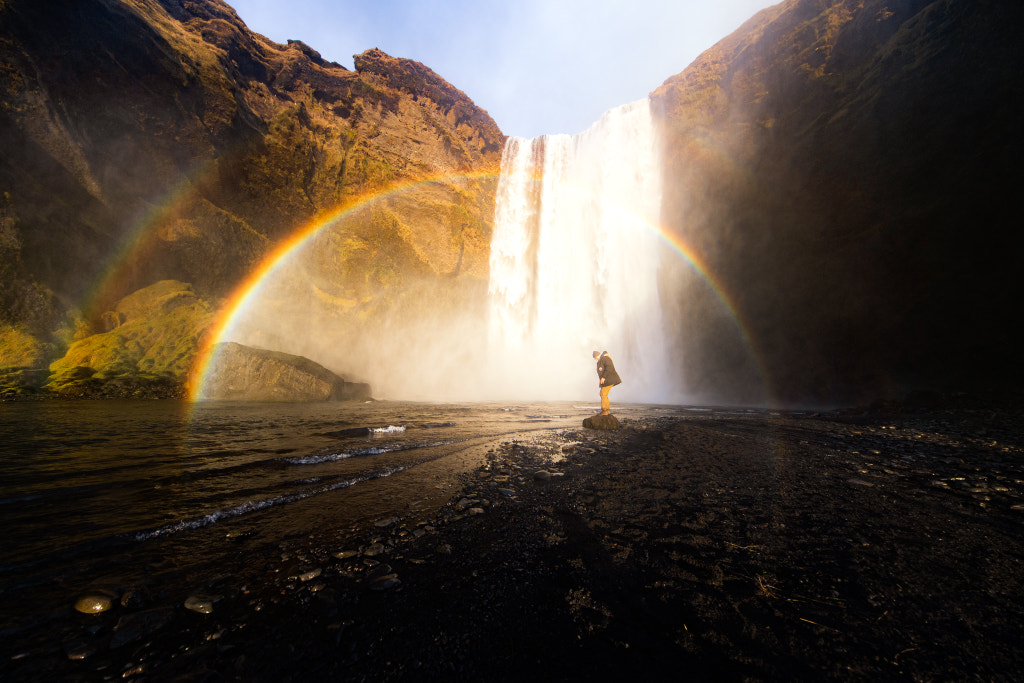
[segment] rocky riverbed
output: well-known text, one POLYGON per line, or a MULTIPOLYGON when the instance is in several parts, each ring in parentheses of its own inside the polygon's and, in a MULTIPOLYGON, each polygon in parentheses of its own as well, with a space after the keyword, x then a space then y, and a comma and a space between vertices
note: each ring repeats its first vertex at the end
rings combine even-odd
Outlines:
POLYGON ((1024 619, 1024 434, 1021 410, 992 405, 807 414, 708 410, 667 414, 646 410, 614 432, 568 429, 536 432, 488 445, 482 463, 445 494, 441 507, 383 518, 361 528, 325 529, 269 545, 256 534, 225 538, 238 546, 235 564, 184 577, 174 587, 145 580, 68 596, 67 609, 39 626, 6 634, 3 680, 437 680, 586 679, 638 675, 657 680, 1018 680, 1024 671, 1021 641, 1024 619))

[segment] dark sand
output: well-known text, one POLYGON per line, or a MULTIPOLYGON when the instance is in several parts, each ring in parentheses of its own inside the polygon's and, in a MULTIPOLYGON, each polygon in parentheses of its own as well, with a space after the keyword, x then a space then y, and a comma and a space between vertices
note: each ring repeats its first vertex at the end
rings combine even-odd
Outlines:
POLYGON ((239 566, 207 581, 214 612, 200 615, 151 594, 95 617, 68 612, 68 628, 32 651, 6 659, 4 677, 10 680, 225 680, 612 680, 1020 680, 1024 674, 1024 435, 1021 411, 995 406, 825 414, 644 413, 616 432, 565 430, 492 444, 484 467, 466 476, 463 489, 427 520, 410 513, 360 531, 298 538, 270 549, 255 539, 240 539, 239 566), (333 556, 346 548, 358 553, 341 560, 333 556))

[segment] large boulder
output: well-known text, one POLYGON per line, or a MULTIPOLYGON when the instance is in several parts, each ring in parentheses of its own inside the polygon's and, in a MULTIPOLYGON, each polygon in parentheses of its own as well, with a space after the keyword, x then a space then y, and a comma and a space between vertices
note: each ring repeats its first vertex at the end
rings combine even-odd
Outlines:
POLYGON ((203 385, 202 398, 253 401, 313 401, 364 400, 370 398, 370 385, 363 383, 348 382, 326 368, 309 359, 280 352, 254 348, 231 342, 216 345, 212 363, 203 385))

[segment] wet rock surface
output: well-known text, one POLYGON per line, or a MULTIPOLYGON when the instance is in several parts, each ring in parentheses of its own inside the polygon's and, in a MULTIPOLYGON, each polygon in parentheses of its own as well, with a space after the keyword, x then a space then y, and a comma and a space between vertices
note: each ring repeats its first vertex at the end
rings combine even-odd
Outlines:
POLYGON ((3 680, 332 680, 584 678, 635 675, 639 670, 653 680, 755 680, 993 680, 1014 678, 1024 670, 1019 644, 1024 613, 1024 432, 1020 410, 959 410, 926 413, 778 414, 719 411, 643 416, 625 421, 621 431, 550 430, 492 444, 478 470, 469 473, 440 510, 424 518, 410 512, 356 529, 326 529, 266 545, 257 536, 238 540, 237 566, 219 567, 185 586, 135 585, 142 601, 112 599, 106 612, 76 613, 72 594, 66 612, 4 633, 3 680), (188 599, 210 605, 209 612, 186 607, 188 599))
POLYGON ((621 422, 612 414, 601 414, 586 418, 582 421, 585 428, 597 430, 615 430, 621 428, 621 422))

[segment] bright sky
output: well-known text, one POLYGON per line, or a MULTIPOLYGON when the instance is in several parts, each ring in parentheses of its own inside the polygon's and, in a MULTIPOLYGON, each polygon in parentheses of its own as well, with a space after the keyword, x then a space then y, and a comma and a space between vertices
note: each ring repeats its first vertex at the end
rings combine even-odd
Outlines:
POLYGON ((315 49, 326 59, 354 69, 352 55, 376 47, 395 57, 408 58, 423 63, 488 111, 504 133, 527 138, 543 134, 583 132, 608 109, 643 98, 668 78, 682 71, 702 52, 732 32, 761 9, 776 4, 776 0, 367 0, 227 0, 251 29, 279 43, 298 38, 315 49))

